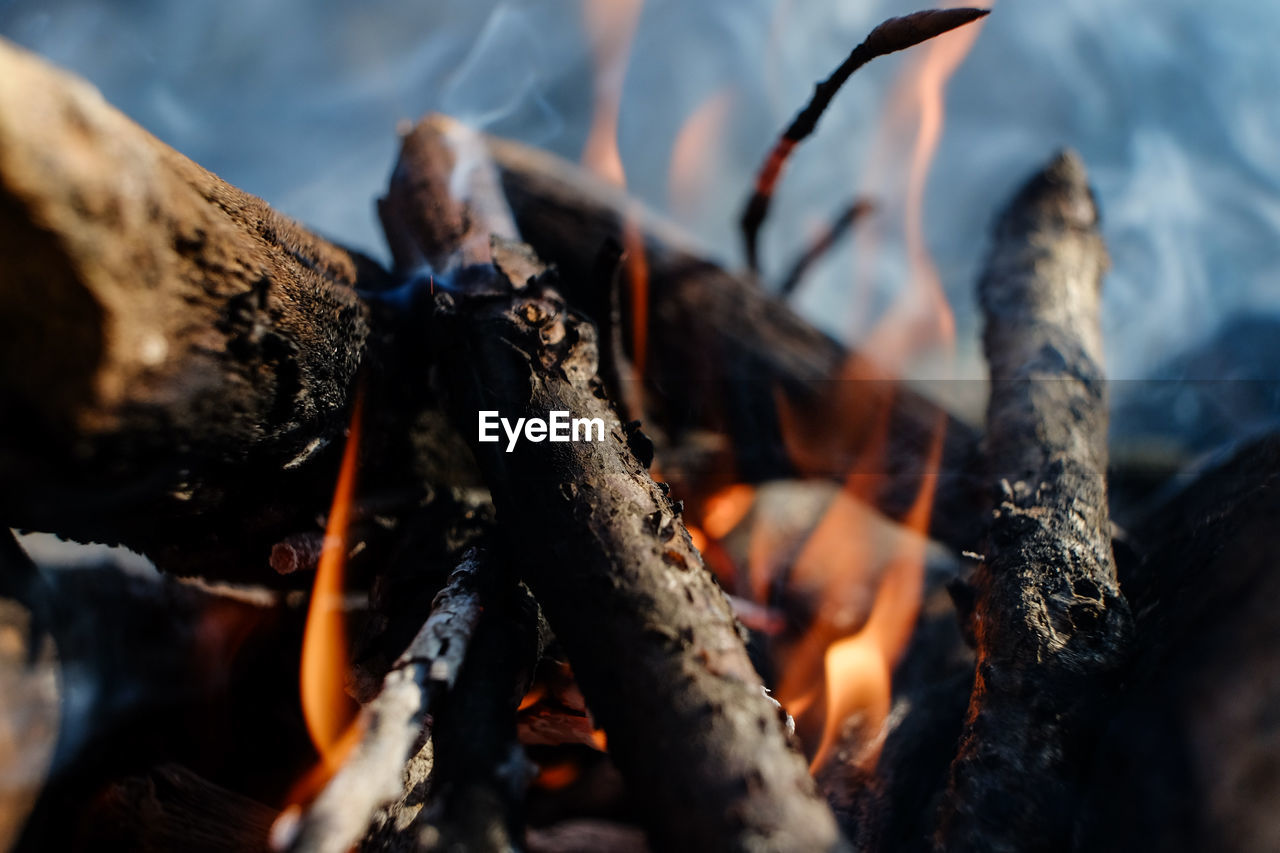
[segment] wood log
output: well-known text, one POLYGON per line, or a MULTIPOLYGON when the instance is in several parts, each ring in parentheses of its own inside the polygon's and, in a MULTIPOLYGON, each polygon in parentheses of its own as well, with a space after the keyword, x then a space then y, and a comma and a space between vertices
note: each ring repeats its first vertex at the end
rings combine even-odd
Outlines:
POLYGON ((958 551, 975 547, 982 525, 978 508, 986 494, 979 474, 978 433, 912 388, 876 375, 864 353, 852 353, 796 315, 786 303, 769 296, 752 276, 735 274, 708 259, 680 230, 616 189, 557 157, 502 138, 485 137, 522 238, 562 273, 561 286, 569 304, 590 314, 599 327, 607 322, 596 307, 610 304, 592 291, 606 285, 591 267, 607 242, 625 245, 624 232, 629 226, 641 233, 648 271, 650 345, 644 366, 646 423, 659 431, 662 445, 679 447, 690 432, 707 429, 729 435, 733 449, 727 463, 698 474, 715 486, 733 478, 753 482, 804 475, 843 481, 866 448, 878 416, 888 411, 888 444, 880 451, 883 477, 875 502, 889 516, 903 519, 918 493, 930 447, 939 423, 945 424, 944 451, 930 535, 958 551), (800 418, 829 427, 826 436, 805 436, 805 442, 821 442, 822 452, 795 457, 787 453, 775 395, 781 393, 800 418), (834 424, 828 414, 833 397, 848 400, 849 419, 834 424))
POLYGON ((966 724, 937 833, 940 850, 1072 850, 1072 831, 1085 766, 1099 729, 1099 716, 1112 696, 1133 634, 1129 610, 1117 584, 1105 489, 1107 414, 1100 325, 1100 284, 1107 260, 1083 166, 1074 154, 1064 153, 1032 178, 999 217, 978 294, 986 320, 984 342, 993 382, 988 411, 987 460, 1001 497, 991 521, 986 557, 975 576, 977 595, 971 630, 977 639, 977 672, 966 724))
MULTIPOLYGON (((472 447, 494 499, 502 534, 570 659, 589 705, 608 736, 609 750, 642 806, 654 845, 671 850, 831 849, 840 844, 831 814, 817 798, 803 762, 787 740, 780 710, 765 692, 749 660, 727 600, 705 568, 680 519, 680 510, 648 475, 652 446, 634 425, 624 427, 606 399, 597 374, 595 330, 537 276, 508 275, 496 266, 468 269, 447 288, 435 288, 429 338, 441 347, 438 363, 448 405, 460 432, 473 437, 479 410, 498 410, 507 418, 542 417, 557 409, 604 423, 602 441, 521 443, 508 454, 499 445, 472 440, 472 447)), ((405 148, 438 144, 439 133, 424 121, 405 139, 405 148)), ((414 195, 397 189, 407 176, 399 166, 383 214, 414 195)), ((419 236, 423 257, 439 254, 428 233, 419 236)))
POLYGON ((1280 435, 1271 433, 1228 449, 1198 471, 1185 471, 1181 483, 1134 522, 1131 533, 1146 556, 1139 564, 1121 567, 1121 580, 1135 615, 1135 648, 1122 696, 1112 706, 1109 724, 1092 756, 1090 777, 1077 831, 1078 849, 1098 851, 1157 849, 1171 853, 1268 850, 1280 846, 1280 817, 1275 810, 1280 779, 1280 723, 1273 710, 1280 706, 1280 626, 1273 607, 1280 590, 1277 556, 1280 552, 1280 435))
MULTIPOLYGON (((56 722, 57 748, 45 787, 23 830, 23 849, 76 849, 78 834, 113 831, 96 823, 87 808, 108 785, 158 764, 178 761, 203 774, 211 767, 226 777, 251 766, 244 776, 264 800, 278 795, 303 765, 308 744, 296 725, 299 713, 296 679, 304 609, 290 606, 286 597, 266 590, 234 590, 124 571, 110 562, 73 567, 42 566, 27 580, 27 602, 41 633, 57 650, 54 658, 37 642, 24 652, 36 677, 19 689, 0 693, 0 718, 15 722, 25 714, 38 714, 39 728, 28 728, 22 751, 36 757, 42 748, 39 730, 56 722)), ((0 564, 0 585, 8 585, 20 576, 8 558, 0 564)), ((33 766, 15 761, 5 766, 16 774, 33 766)))
MULTIPOLYGON (((218 520, 205 514, 231 504, 238 518, 278 523, 277 537, 297 531, 316 509, 301 497, 318 488, 306 473, 312 461, 324 462, 319 480, 331 482, 333 460, 323 452, 343 432, 354 378, 370 344, 371 308, 355 290, 382 288, 386 276, 375 264, 317 236, 177 153, 110 106, 91 86, 17 47, 0 41, 0 411, 0 475, 7 484, 0 508, 6 523, 92 541, 123 542, 165 561, 167 544, 186 535, 207 546, 210 567, 233 556, 198 529, 218 520)), ((256 537, 261 567, 272 543, 264 531, 256 537)))

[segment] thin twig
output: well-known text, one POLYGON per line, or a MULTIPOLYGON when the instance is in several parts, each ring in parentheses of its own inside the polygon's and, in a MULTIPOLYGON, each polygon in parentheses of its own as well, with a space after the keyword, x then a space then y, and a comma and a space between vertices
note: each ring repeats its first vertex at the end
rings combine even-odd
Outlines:
POLYGON ((865 199, 858 199, 848 206, 831 222, 811 245, 804 250, 792 265, 780 288, 780 294, 785 297, 793 293, 801 281, 815 263, 834 247, 841 237, 850 231, 855 224, 874 209, 874 203, 865 199))
POLYGON ((385 678, 380 694, 361 710, 362 734, 350 757, 294 826, 278 821, 273 831, 274 846, 298 853, 343 853, 363 837, 377 808, 401 795, 403 769, 424 735, 429 710, 440 696, 452 688, 470 644, 471 637, 483 609, 482 594, 488 569, 483 551, 472 549, 463 559, 437 597, 430 617, 385 678))
POLYGON ((946 32, 986 16, 989 10, 970 8, 923 11, 885 21, 873 30, 863 42, 857 46, 831 76, 817 85, 809 103, 794 119, 778 140, 764 161, 757 175, 756 186, 740 218, 748 266, 758 272, 758 232, 767 215, 773 192, 783 169, 794 148, 811 134, 836 93, 855 71, 873 59, 908 48, 946 32))

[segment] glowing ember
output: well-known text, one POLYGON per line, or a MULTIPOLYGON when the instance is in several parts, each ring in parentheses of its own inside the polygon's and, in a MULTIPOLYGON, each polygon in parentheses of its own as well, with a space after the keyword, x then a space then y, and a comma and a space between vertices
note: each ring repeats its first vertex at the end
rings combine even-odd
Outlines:
POLYGON ((687 528, 694 546, 699 552, 705 552, 707 549, 708 541, 706 536, 701 529, 690 524, 687 528))
POLYGON ((540 767, 537 775, 534 780, 536 786, 545 790, 559 790, 569 786, 579 778, 581 772, 577 764, 571 760, 550 764, 546 764, 540 767))
POLYGON ((309 734, 321 758, 320 774, 327 777, 339 768, 358 734, 354 721, 356 706, 343 689, 348 656, 344 606, 344 578, 348 547, 348 531, 355 487, 363 403, 363 395, 358 393, 327 525, 323 549, 319 561, 308 612, 301 659, 301 694, 303 711, 309 734))

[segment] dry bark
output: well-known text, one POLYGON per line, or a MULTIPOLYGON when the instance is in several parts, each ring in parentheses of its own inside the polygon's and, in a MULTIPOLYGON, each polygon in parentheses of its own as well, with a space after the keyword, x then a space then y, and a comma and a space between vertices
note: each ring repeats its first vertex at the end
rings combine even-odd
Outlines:
POLYGON ((427 850, 449 851, 463 849, 477 853, 502 853, 523 846, 525 792, 534 770, 516 739, 515 711, 531 684, 539 656, 538 608, 526 588, 514 582, 511 574, 493 566, 493 580, 480 622, 454 691, 442 705, 434 727, 435 757, 429 806, 420 817, 419 843, 427 850))
POLYGON ((292 515, 290 502, 314 486, 302 470, 342 433, 352 384, 370 341, 371 310, 354 288, 381 286, 384 274, 372 263, 313 234, 174 151, 113 108, 88 84, 7 43, 0 42, 0 398, 0 474, 7 484, 0 506, 7 523, 97 541, 121 541, 159 555, 202 514, 231 503, 242 518, 305 518, 312 507, 292 515))
MULTIPOLYGON (((626 245, 625 230, 632 226, 641 235, 648 269, 649 339, 662 344, 648 347, 646 363, 638 366, 645 383, 645 424, 664 450, 693 446, 699 431, 726 434, 731 444, 709 460, 699 460, 689 479, 711 488, 735 479, 752 482, 806 476, 844 480, 862 450, 878 413, 888 410, 888 444, 879 451, 884 473, 875 502, 890 517, 903 518, 917 496, 932 440, 940 423, 945 430, 943 456, 930 535, 957 550, 975 547, 981 529, 980 505, 985 492, 978 477, 978 434, 912 388, 884 379, 847 379, 865 359, 808 324, 784 303, 765 293, 754 278, 729 272, 704 256, 679 230, 618 190, 553 155, 507 140, 485 137, 522 238, 546 261, 560 269, 562 292, 572 306, 588 313, 602 330, 610 321, 599 310, 612 302, 595 291, 609 284, 594 269, 603 245, 626 245), (804 418, 807 411, 828 411, 832 394, 853 402, 851 421, 839 423, 839 434, 820 437, 824 451, 798 457, 788 453, 778 411, 778 393, 804 418)), ((664 455, 664 470, 680 468, 664 455)))
POLYGON ((968 716, 937 835, 940 850, 1069 850, 1079 788, 1099 727, 1099 715, 1113 693, 1133 633, 1130 614, 1116 580, 1105 489, 1107 414, 1100 325, 1100 282, 1108 259, 1097 226, 1097 212, 1081 162, 1070 153, 1061 155, 1027 183, 999 218, 978 295, 986 318, 984 341, 992 379, 988 416, 987 459, 1001 496, 991 521, 986 557, 976 576, 977 598, 971 626, 977 641, 978 663, 968 716))
MULTIPOLYGON (((623 426, 607 400, 597 374, 595 328, 571 311, 541 275, 529 277, 495 265, 457 269, 447 288, 436 287, 430 337, 443 347, 438 363, 448 405, 460 432, 473 437, 479 410, 498 410, 507 418, 542 417, 557 409, 604 421, 604 441, 520 443, 510 454, 497 444, 473 441, 472 447, 494 499, 503 537, 566 651, 594 715, 609 737, 609 750, 643 808, 653 841, 663 849, 740 850, 761 849, 828 850, 840 843, 831 814, 817 798, 803 762, 787 741, 779 708, 768 698, 749 660, 727 600, 704 567, 680 518, 680 509, 647 474, 653 448, 635 426, 623 426)), ((424 122, 405 141, 410 148, 433 131, 424 122)), ((420 255, 439 255, 426 232, 420 255)), ((396 182, 410 180, 399 166, 396 182)))

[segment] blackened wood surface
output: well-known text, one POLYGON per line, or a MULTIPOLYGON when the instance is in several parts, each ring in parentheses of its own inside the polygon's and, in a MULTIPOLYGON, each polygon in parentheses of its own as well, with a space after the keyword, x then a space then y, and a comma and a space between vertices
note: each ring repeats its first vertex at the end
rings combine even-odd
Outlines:
POLYGON ((299 469, 342 434, 352 386, 370 335, 370 309, 354 289, 382 281, 376 266, 313 234, 174 151, 113 108, 88 84, 7 43, 0 42, 0 475, 5 483, 0 509, 6 523, 161 551, 170 517, 189 517, 229 502, 250 517, 270 515, 238 466, 247 461, 279 480, 299 479, 299 469), (138 519, 138 537, 129 530, 128 515, 138 519))
MULTIPOLYGON (((435 361, 446 405, 459 432, 467 437, 494 500, 501 535, 513 570, 527 581, 569 658, 596 722, 605 730, 611 755, 637 798, 655 846, 665 850, 830 850, 840 844, 835 824, 786 733, 780 708, 768 697, 746 653, 743 634, 725 596, 703 564, 680 517, 681 509, 648 474, 654 447, 636 426, 621 423, 599 379, 596 329, 585 316, 571 312, 544 274, 527 275, 538 265, 475 265, 465 251, 449 253, 437 236, 450 228, 423 228, 417 256, 443 258, 439 286, 428 285, 427 338, 438 346, 435 361), (546 418, 555 410, 574 418, 599 419, 605 429, 588 442, 520 441, 509 453, 505 442, 479 442, 478 413, 484 410, 509 418, 546 418)), ((382 212, 388 232, 402 241, 422 212, 394 216, 395 210, 412 200, 415 187, 442 183, 412 176, 410 164, 449 163, 450 157, 416 157, 413 153, 433 124, 424 121, 408 137, 382 212)), ((448 221, 484 216, 468 189, 485 198, 482 186, 458 191, 469 212, 448 221)), ((485 152, 452 146, 454 163, 472 161, 485 152)))
MULTIPOLYGON (((855 366, 869 363, 799 317, 786 303, 770 296, 753 277, 732 273, 703 256, 678 229, 627 196, 561 159, 511 141, 485 136, 521 235, 543 258, 563 271, 563 293, 573 307, 589 312, 609 302, 592 291, 606 285, 592 267, 605 244, 628 245, 623 232, 632 227, 641 235, 648 268, 649 336, 644 376, 646 416, 676 446, 690 430, 713 429, 726 433, 733 443, 729 475, 752 482, 804 475, 843 480, 867 446, 874 425, 885 411, 890 422, 887 445, 876 452, 886 474, 875 500, 880 509, 896 519, 905 516, 918 492, 933 438, 941 423, 945 431, 943 457, 930 535, 957 550, 974 547, 982 526, 976 431, 925 396, 888 379, 849 379, 868 372, 855 366), (779 393, 801 418, 828 426, 823 452, 796 458, 785 450, 777 403, 779 393), (833 423, 829 413, 833 398, 858 404, 856 420, 833 423)), ((609 318, 592 315, 598 326, 609 318)))
POLYGON ((502 853, 523 847, 525 792, 537 768, 526 758, 516 736, 516 710, 531 685, 539 656, 538 607, 527 589, 500 565, 495 565, 493 582, 484 601, 484 610, 454 690, 442 705, 434 727, 435 761, 431 783, 431 802, 421 816, 417 840, 427 848, 442 851, 464 849, 473 853, 502 853))
POLYGON ((1096 851, 1158 850, 1176 852, 1280 850, 1280 717, 1280 624, 1274 608, 1280 593, 1280 434, 1271 434, 1235 447, 1198 472, 1184 472, 1179 487, 1134 524, 1131 537, 1146 556, 1138 565, 1121 565, 1121 579, 1135 615, 1136 639, 1130 675, 1096 751, 1086 807, 1082 810, 1077 849, 1096 851))
POLYGON ((99 830, 85 845, 85 849, 142 853, 169 853, 179 850, 189 853, 254 853, 267 850, 269 829, 276 815, 274 809, 215 784, 179 765, 169 764, 156 767, 141 775, 128 777, 112 783, 91 807, 91 818, 99 830))
POLYGON ((986 559, 976 575, 977 597, 972 626, 978 645, 977 673, 968 717, 937 836, 940 850, 1029 851, 1069 849, 1081 777, 1096 738, 1099 714, 1111 699, 1132 633, 1130 613, 1116 582, 1105 489, 1107 414, 1100 325, 1100 282, 1107 262, 1095 206, 1081 162, 1072 154, 1062 154, 1026 184, 999 218, 978 295, 986 318, 984 342, 993 382, 988 412, 987 460, 1001 494, 991 522, 986 559))
POLYGON ((605 425, 604 441, 555 443, 522 441, 509 454, 501 444, 476 442, 472 447, 490 486, 503 533, 569 657, 592 712, 606 733, 610 752, 643 806, 654 842, 662 850, 828 850, 837 844, 834 820, 817 797, 803 761, 786 740, 779 707, 767 696, 748 658, 729 603, 704 566, 680 518, 680 509, 649 476, 647 438, 618 420, 596 375, 595 327, 570 312, 554 292, 535 287, 523 293, 491 298, 442 298, 436 327, 451 348, 444 370, 455 395, 451 404, 460 428, 476 423, 479 410, 498 410, 507 418, 547 417, 549 411, 567 411, 577 418, 600 418, 605 425))

